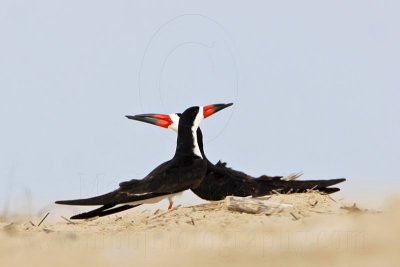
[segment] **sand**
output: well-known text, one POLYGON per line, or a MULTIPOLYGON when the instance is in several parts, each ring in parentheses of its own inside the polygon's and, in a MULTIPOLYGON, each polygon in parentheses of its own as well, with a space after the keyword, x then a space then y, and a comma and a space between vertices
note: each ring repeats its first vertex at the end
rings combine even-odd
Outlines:
POLYGON ((278 208, 262 214, 252 214, 228 210, 224 201, 177 208, 171 211, 159 210, 132 210, 115 215, 88 221, 75 221, 71 222, 60 217, 49 216, 40 226, 36 226, 41 218, 0 218, 0 266, 176 266, 242 266, 246 265, 277 266, 398 266, 400 259, 400 199, 392 198, 383 210, 372 210, 365 207, 353 206, 352 202, 334 199, 334 196, 321 195, 317 191, 311 193, 284 195, 273 195, 267 201, 292 204, 292 207, 278 208))

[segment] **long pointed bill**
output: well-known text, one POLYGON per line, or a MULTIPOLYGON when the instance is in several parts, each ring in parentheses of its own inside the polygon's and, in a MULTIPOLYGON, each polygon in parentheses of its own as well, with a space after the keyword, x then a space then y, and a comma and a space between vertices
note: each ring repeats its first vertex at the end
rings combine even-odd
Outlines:
POLYGON ((204 118, 206 118, 225 108, 230 106, 234 104, 233 103, 230 103, 226 104, 216 104, 204 106, 203 109, 204 118))
POLYGON ((130 119, 144 122, 159 126, 159 127, 168 128, 173 122, 169 115, 163 114, 142 114, 133 116, 129 115, 125 116, 130 119))
MULTIPOLYGON (((126 117, 130 119, 144 122, 152 124, 161 127, 166 128, 170 128, 176 131, 177 131, 178 124, 179 120, 179 115, 173 114, 157 114, 154 113, 150 114, 143 114, 137 115, 131 116, 133 115, 127 115, 126 117), (170 117, 174 116, 178 119, 174 119, 170 117)), ((234 104, 233 103, 229 103, 227 104, 218 104, 208 105, 203 107, 203 114, 204 118, 206 118, 225 108, 230 106, 234 104)))

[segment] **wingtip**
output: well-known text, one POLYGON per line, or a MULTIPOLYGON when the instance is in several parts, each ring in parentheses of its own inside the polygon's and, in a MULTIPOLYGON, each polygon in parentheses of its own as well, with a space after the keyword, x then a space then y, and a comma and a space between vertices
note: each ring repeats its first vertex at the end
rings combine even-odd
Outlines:
POLYGON ((58 204, 64 205, 68 203, 64 203, 67 201, 59 200, 61 201, 56 201, 53 203, 58 204))
POLYGON ((77 215, 71 216, 70 219, 72 220, 87 219, 89 219, 85 217, 80 214, 77 215))
POLYGON ((329 195, 330 194, 332 194, 340 191, 340 188, 334 187, 326 187, 328 188, 324 188, 323 190, 319 190, 322 192, 329 195))

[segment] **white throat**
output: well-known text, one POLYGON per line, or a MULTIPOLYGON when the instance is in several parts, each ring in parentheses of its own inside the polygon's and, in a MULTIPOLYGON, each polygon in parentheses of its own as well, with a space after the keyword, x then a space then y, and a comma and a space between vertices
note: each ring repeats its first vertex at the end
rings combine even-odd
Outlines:
POLYGON ((169 116, 173 123, 168 127, 170 129, 177 133, 178 133, 178 127, 180 118, 177 114, 173 113, 175 114, 169 114, 169 116))
POLYGON ((204 117, 203 111, 203 107, 201 105, 199 108, 199 111, 193 123, 193 125, 191 128, 194 143, 193 146, 193 153, 201 158, 203 158, 200 151, 198 144, 197 137, 197 130, 200 124, 200 123, 204 117))

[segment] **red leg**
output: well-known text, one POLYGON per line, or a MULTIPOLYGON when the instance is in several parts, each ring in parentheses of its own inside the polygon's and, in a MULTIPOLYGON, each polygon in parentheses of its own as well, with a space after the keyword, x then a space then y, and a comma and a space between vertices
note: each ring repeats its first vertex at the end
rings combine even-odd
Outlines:
POLYGON ((171 200, 169 200, 169 203, 168 210, 171 210, 173 206, 173 201, 171 200))

